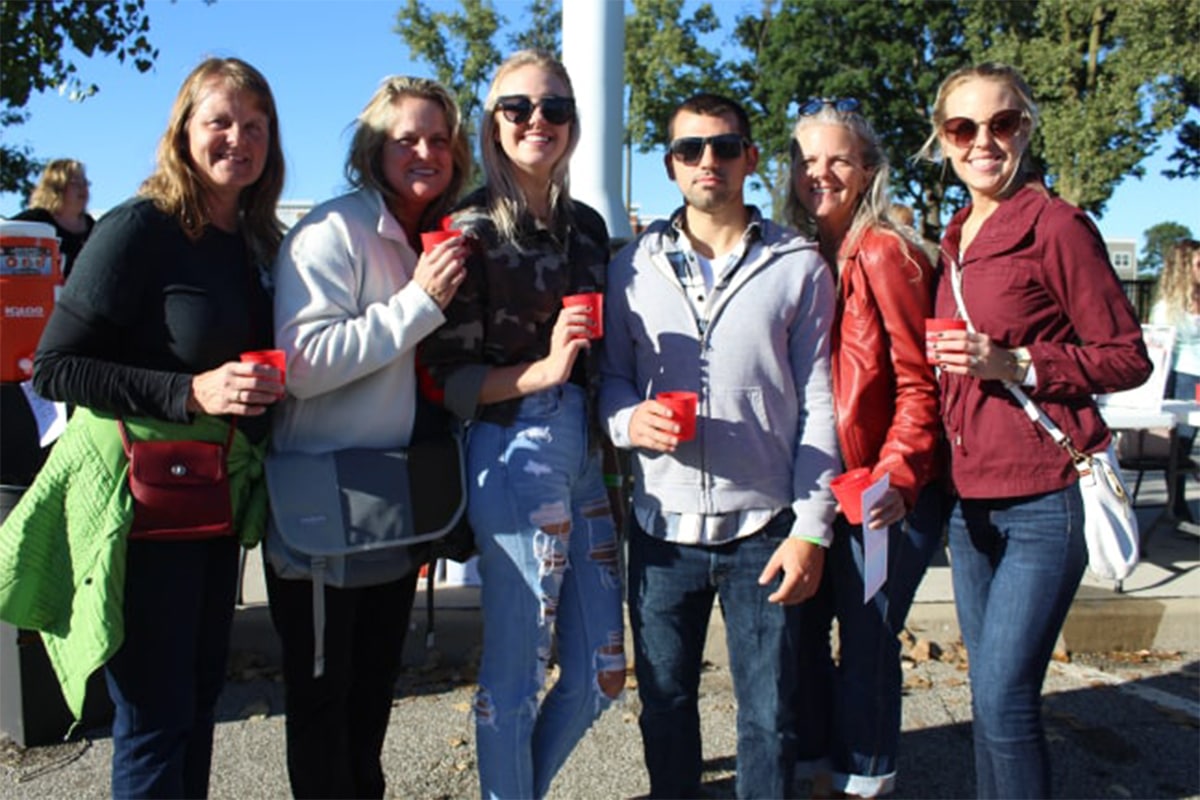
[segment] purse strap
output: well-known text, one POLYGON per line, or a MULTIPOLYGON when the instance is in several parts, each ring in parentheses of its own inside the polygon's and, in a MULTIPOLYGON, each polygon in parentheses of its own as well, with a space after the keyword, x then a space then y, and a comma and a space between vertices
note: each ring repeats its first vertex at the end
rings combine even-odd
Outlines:
MULTIPOLYGON (((1038 404, 1034 401, 1014 382, 1004 379, 1000 382, 1019 403, 1022 409, 1032 422, 1044 428, 1056 444, 1062 448, 1069 454, 1076 469, 1081 471, 1087 467, 1090 457, 1076 448, 1069 436, 1062 431, 1044 412, 1038 404)), ((961 270, 956 257, 943 251, 950 264, 952 288, 958 312, 966 322, 969 332, 977 332, 967 311, 963 295, 961 270)))
MULTIPOLYGON (((118 415, 117 420, 118 429, 122 442, 123 450, 127 458, 131 458, 132 446, 133 441, 128 431, 122 418, 118 415)), ((226 456, 227 456, 232 446, 233 439, 236 431, 236 417, 231 417, 227 437, 223 445, 223 450, 226 456)))

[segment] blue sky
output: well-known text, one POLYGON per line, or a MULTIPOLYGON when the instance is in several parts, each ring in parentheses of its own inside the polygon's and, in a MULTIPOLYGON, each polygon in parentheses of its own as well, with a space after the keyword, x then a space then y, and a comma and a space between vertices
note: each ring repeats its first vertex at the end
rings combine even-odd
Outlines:
MULTIPOLYGON (((345 190, 342 170, 351 122, 385 75, 393 74, 433 75, 428 66, 410 61, 407 45, 393 30, 400 0, 220 0, 211 6, 196 0, 149 0, 150 38, 161 54, 152 73, 140 74, 112 58, 76 59, 84 81, 99 84, 100 93, 79 104, 53 93, 34 95, 27 107, 33 114, 29 124, 4 131, 7 142, 31 145, 37 158, 73 157, 85 162, 92 182, 91 208, 105 210, 134 193, 141 180, 152 171, 154 153, 177 89, 190 70, 205 56, 238 56, 257 66, 272 83, 280 113, 288 176, 283 195, 286 200, 321 201, 345 190)), ((1200 181, 1168 181, 1159 175, 1170 147, 1146 163, 1147 178, 1126 180, 1118 187, 1098 225, 1106 238, 1135 239, 1141 247, 1143 230, 1161 221, 1178 221, 1200 234, 1200 181)), ((647 216, 667 214, 678 204, 678 192, 663 173, 659 154, 634 155, 633 200, 647 216)), ((717 0, 716 6, 728 23, 751 0, 717 0)), ((497 7, 511 20, 519 19, 527 0, 496 0, 497 7)), ((20 211, 20 197, 0 193, 0 216, 20 211)), ((430 7, 459 7, 453 0, 425 0, 430 7)))

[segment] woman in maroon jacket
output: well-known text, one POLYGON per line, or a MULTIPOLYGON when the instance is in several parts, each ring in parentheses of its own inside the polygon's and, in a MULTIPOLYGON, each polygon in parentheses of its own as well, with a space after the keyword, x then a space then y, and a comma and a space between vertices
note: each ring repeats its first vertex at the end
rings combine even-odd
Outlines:
POLYGON ((1151 372, 1138 321, 1110 265, 1100 233, 1082 211, 1049 194, 1034 169, 1027 149, 1039 115, 1026 82, 1011 66, 986 64, 953 72, 940 86, 933 111, 933 132, 923 152, 941 151, 969 192, 971 203, 953 217, 942 240, 936 310, 938 317, 960 316, 951 281, 960 274, 963 303, 974 330, 943 333, 929 342, 941 369, 942 417, 950 448, 950 473, 958 497, 950 521, 949 536, 957 614, 969 656, 978 797, 1042 798, 1050 792, 1049 764, 1040 714, 1040 689, 1054 645, 1088 560, 1083 535, 1083 508, 1076 472, 1067 453, 1026 416, 1004 385, 1018 383, 1081 451, 1094 452, 1107 446, 1110 436, 1092 397, 1141 384, 1151 372))
POLYGON ((883 587, 864 604, 864 531, 839 514, 819 593, 801 608, 805 685, 797 718, 803 721, 797 733, 802 772, 814 772, 814 789, 822 793, 826 768, 831 769, 833 786, 843 796, 874 797, 889 793, 894 785, 901 716, 901 674, 898 639, 917 587, 942 534, 941 491, 928 484, 936 472, 939 429, 935 378, 924 353, 924 323, 932 308, 933 269, 913 233, 888 220, 888 164, 876 136, 853 99, 813 99, 801 107, 792 148, 792 176, 786 212, 791 224, 816 236, 838 283, 838 304, 830 345, 838 441, 846 469, 868 467, 876 480, 887 473, 891 485, 867 522, 870 529, 887 531, 887 578, 883 587), (835 671, 829 650, 833 616, 839 620, 840 660, 835 671))

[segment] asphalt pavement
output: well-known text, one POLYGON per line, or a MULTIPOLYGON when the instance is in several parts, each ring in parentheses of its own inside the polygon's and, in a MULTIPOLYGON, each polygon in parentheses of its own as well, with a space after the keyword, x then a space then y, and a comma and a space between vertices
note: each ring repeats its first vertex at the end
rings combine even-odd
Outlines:
MULTIPOLYGON (((1046 681, 1044 709, 1054 773, 1054 796, 1068 798, 1200 798, 1200 527, 1160 518, 1164 482, 1149 477, 1138 496, 1143 529, 1149 533, 1143 562, 1121 588, 1088 577, 1075 602, 1046 681)), ((435 589, 435 635, 429 644, 422 591, 405 651, 406 670, 396 693, 384 756, 389 798, 478 798, 470 711, 480 631, 477 588, 442 584, 435 589)), ((974 796, 970 699, 945 556, 939 555, 920 588, 905 640, 905 694, 897 798, 958 798, 974 796)), ((285 768, 282 689, 278 673, 278 644, 267 616, 258 559, 247 563, 244 598, 235 621, 230 680, 220 702, 210 791, 212 798, 283 798, 289 795, 285 768)), ((27 748, 0 741, 0 798, 107 798, 112 741, 106 728, 94 728, 65 743, 27 748)), ((551 798, 626 798, 643 796, 648 791, 637 724, 637 686, 631 674, 625 699, 603 715, 576 750, 552 786, 551 798)), ((734 797, 736 707, 729 678, 719 611, 714 610, 702 687, 701 712, 706 764, 704 794, 716 798, 734 797)), ((1200 512, 1200 490, 1191 489, 1192 513, 1200 512)))

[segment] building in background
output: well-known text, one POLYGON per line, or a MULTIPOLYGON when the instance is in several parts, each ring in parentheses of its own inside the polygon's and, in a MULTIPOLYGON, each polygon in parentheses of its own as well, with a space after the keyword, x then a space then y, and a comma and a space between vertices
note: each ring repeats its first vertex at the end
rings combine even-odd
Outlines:
POLYGON ((1132 239, 1107 239, 1105 241, 1110 261, 1119 278, 1124 281, 1137 279, 1137 242, 1132 239))

